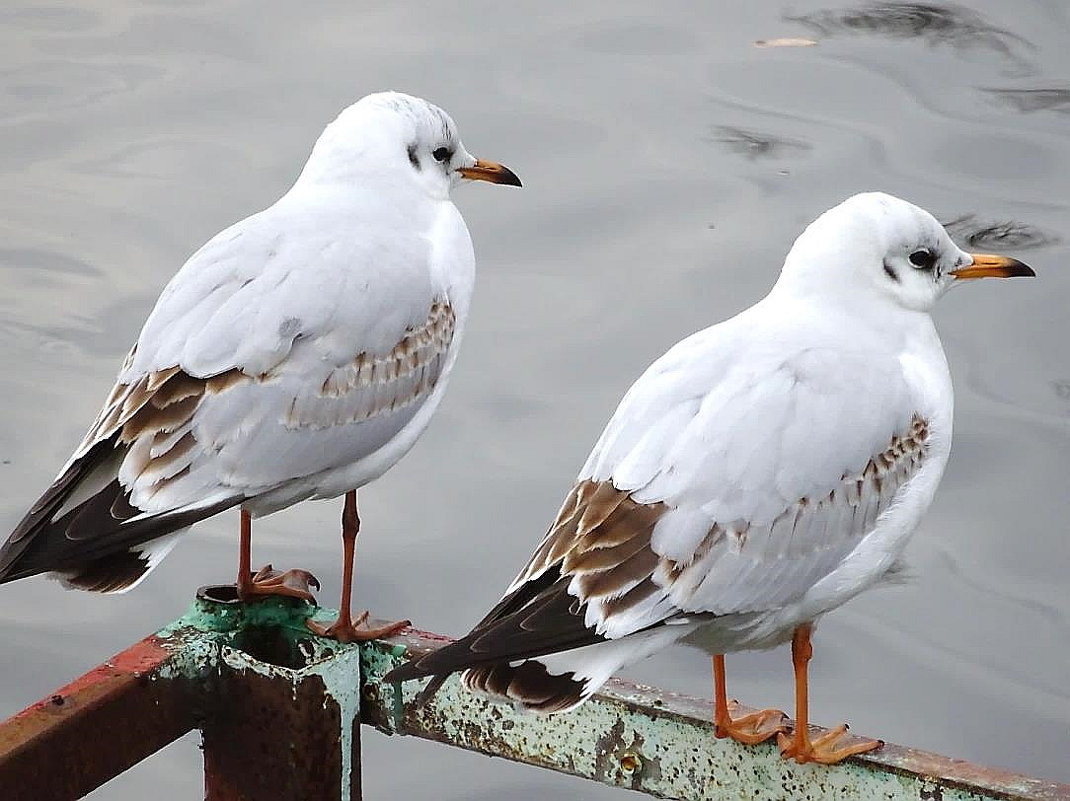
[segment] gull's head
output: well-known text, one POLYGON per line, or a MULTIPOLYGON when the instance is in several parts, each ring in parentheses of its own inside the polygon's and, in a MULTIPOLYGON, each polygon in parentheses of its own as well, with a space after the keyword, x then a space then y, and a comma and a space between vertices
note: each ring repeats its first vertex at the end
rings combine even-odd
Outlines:
POLYGON ((973 278, 1031 276, 1035 274, 1031 268, 1009 257, 967 253, 956 246, 940 223, 927 211, 891 195, 874 192, 855 195, 820 216, 798 237, 785 262, 780 282, 806 294, 834 298, 861 305, 868 299, 894 303, 905 309, 927 312, 950 287, 973 278))
POLYGON ((509 169, 494 162, 478 160, 465 149, 453 120, 444 110, 423 99, 398 92, 383 92, 366 96, 344 110, 324 131, 317 142, 302 174, 302 181, 354 183, 384 182, 395 186, 415 188, 436 199, 446 199, 453 187, 465 180, 479 180, 515 186, 521 186, 519 178, 509 169))

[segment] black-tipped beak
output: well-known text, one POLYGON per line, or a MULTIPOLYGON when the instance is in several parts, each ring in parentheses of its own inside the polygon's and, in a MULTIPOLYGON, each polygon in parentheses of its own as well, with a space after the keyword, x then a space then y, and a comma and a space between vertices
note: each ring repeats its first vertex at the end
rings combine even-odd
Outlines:
POLYGON ((1035 271, 1027 265, 1013 258, 987 254, 970 254, 972 258, 972 264, 950 272, 957 280, 991 277, 1003 278, 1018 277, 1035 277, 1035 271))
POLYGON ((493 162, 481 160, 477 160, 473 166, 459 168, 458 171, 465 179, 486 181, 497 184, 521 187, 522 183, 517 175, 508 168, 503 165, 493 162))

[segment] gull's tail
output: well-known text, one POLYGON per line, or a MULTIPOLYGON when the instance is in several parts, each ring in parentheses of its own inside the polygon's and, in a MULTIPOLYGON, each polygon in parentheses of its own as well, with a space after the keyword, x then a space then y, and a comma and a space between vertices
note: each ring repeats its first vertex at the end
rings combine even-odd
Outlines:
POLYGON ((240 497, 224 498, 150 515, 131 505, 129 493, 118 480, 118 468, 127 450, 112 437, 93 446, 87 453, 73 460, 34 504, 0 548, 0 584, 46 572, 53 573, 70 588, 109 593, 129 590, 142 580, 173 547, 179 535, 192 524, 242 501, 240 497))

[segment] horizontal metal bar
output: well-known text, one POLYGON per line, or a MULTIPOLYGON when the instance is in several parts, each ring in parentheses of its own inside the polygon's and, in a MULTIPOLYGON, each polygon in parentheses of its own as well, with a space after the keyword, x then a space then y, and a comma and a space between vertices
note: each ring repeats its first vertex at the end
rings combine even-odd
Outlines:
MULTIPOLYGON (((1014 774, 892 744, 833 766, 803 765, 781 758, 775 745, 746 746, 713 736, 712 702, 615 679, 577 711, 553 716, 537 716, 467 693, 454 678, 447 682, 429 703, 419 708, 415 702, 420 683, 383 686, 380 677, 412 656, 425 653, 449 641, 438 635, 412 630, 388 641, 369 644, 363 651, 364 698, 363 721, 386 732, 421 737, 642 792, 657 797, 691 801, 747 798, 824 800, 851 798, 958 800, 1049 801, 1070 799, 1070 786, 1014 774)), ((812 726, 815 736, 825 730, 812 726)))
POLYGON ((426 653, 450 640, 414 629, 390 640, 356 646, 311 636, 304 624, 309 613, 326 618, 331 612, 275 598, 247 606, 204 597, 180 620, 0 725, 0 797, 5 801, 75 799, 194 727, 204 730, 208 796, 223 801, 285 801, 308 798, 359 800, 359 722, 369 723, 388 733, 416 736, 663 797, 692 801, 726 798, 838 800, 849 798, 1034 801, 1070 800, 1070 786, 1007 773, 895 745, 830 766, 801 765, 782 759, 773 745, 749 747, 713 737, 711 702, 615 679, 579 710, 550 717, 531 715, 465 692, 452 678, 425 707, 414 703, 420 684, 383 685, 380 678, 410 656, 426 653))
POLYGON ((194 728, 195 722, 191 707, 174 664, 183 644, 166 637, 151 636, 110 659, 95 669, 0 724, 0 796, 6 801, 60 801, 79 798, 194 728))

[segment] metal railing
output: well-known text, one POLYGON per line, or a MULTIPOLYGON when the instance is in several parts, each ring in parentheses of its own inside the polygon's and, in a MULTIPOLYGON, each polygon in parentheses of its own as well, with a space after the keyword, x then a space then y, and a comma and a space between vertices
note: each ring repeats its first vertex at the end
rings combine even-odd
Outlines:
POLYGON ((386 733, 420 737, 665 798, 844 799, 1070 799, 1070 786, 1016 775, 890 744, 835 766, 798 765, 780 758, 774 745, 748 747, 712 736, 711 702, 617 680, 575 712, 549 717, 535 716, 468 694, 452 679, 423 707, 414 703, 420 684, 383 685, 381 677, 408 657, 440 646, 446 638, 417 631, 357 647, 311 636, 303 624, 310 610, 304 604, 272 599, 245 606, 233 599, 233 587, 204 588, 186 616, 0 724, 0 797, 5 801, 77 799, 194 728, 203 732, 206 801, 360 801, 360 724, 372 725, 386 733))

